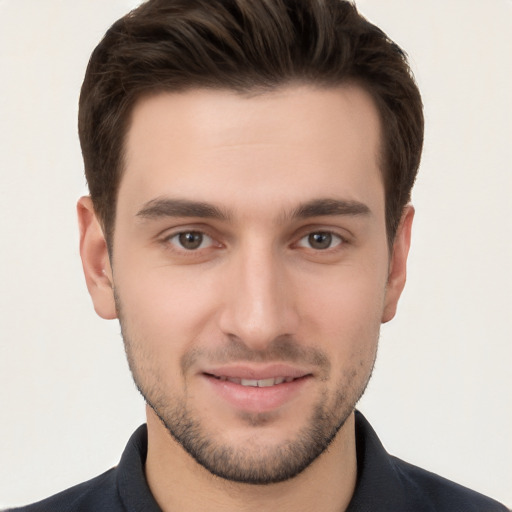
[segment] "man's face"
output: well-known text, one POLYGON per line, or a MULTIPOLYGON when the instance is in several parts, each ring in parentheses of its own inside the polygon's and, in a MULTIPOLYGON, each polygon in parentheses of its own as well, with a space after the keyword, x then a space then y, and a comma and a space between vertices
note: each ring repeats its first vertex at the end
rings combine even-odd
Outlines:
POLYGON ((231 92, 195 90, 177 94, 158 94, 137 103, 126 139, 126 162, 118 197, 111 275, 126 348, 134 380, 151 407, 177 441, 209 471, 229 479, 255 483, 279 481, 295 475, 318 458, 352 412, 369 379, 375 359, 380 323, 392 318, 399 293, 389 283, 390 262, 385 229, 383 177, 378 166, 380 131, 378 115, 370 97, 358 87, 348 86, 332 89, 291 87, 260 95, 241 96, 231 92))

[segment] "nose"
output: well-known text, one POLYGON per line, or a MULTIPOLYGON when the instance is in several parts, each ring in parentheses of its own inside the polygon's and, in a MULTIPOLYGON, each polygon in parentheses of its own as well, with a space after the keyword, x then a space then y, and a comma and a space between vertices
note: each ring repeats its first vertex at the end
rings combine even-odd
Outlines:
POLYGON ((225 335, 236 338, 252 350, 265 350, 271 342, 283 336, 295 336, 299 318, 296 309, 292 275, 283 258, 261 243, 258 248, 253 244, 239 251, 230 261, 230 269, 223 284, 225 294, 219 322, 220 328, 225 335))

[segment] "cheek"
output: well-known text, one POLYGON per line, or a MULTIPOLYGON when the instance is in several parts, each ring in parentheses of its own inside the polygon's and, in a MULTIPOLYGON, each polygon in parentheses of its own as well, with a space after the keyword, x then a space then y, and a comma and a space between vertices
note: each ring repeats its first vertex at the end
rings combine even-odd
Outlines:
POLYGON ((202 277, 171 267, 164 267, 145 269, 128 263, 124 265, 125 273, 121 267, 115 277, 116 290, 122 309, 121 313, 126 321, 129 332, 157 348, 174 347, 186 344, 197 337, 210 317, 215 300, 215 292, 213 284, 202 277), (138 273, 130 272, 130 268, 139 268, 138 273))
POLYGON ((199 293, 200 289, 199 283, 189 280, 183 280, 161 269, 157 271, 147 271, 136 276, 132 273, 125 275, 119 272, 116 283, 116 292, 121 308, 120 320, 122 325, 123 335, 130 361, 130 367, 137 381, 150 393, 160 392, 165 389, 176 389, 176 383, 182 379, 182 356, 189 352, 201 337, 209 316, 207 294, 199 293))
POLYGON ((347 360, 361 361, 369 359, 373 359, 377 344, 384 301, 385 292, 386 274, 376 266, 364 270, 358 269, 347 269, 343 272, 333 273, 329 279, 324 279, 324 287, 318 287, 318 281, 302 287, 302 307, 300 307, 303 317, 313 336, 320 336, 330 346, 326 349, 331 351, 333 359, 339 358, 339 363, 345 365, 347 360))

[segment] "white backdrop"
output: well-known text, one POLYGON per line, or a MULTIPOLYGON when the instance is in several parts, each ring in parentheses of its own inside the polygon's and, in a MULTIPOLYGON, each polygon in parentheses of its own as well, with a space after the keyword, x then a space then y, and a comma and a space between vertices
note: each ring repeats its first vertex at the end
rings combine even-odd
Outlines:
MULTIPOLYGON (((384 327, 375 375, 360 406, 390 452, 512 505, 512 216, 510 206, 512 199, 512 4, 511 0, 431 0, 427 2, 404 0, 358 0, 359 9, 408 51, 424 98, 427 127, 424 156, 414 196, 417 211, 408 282, 396 320, 384 327)), ((86 191, 76 129, 77 97, 90 52, 113 21, 138 3, 134 0, 0 0, 0 414, 0 507, 34 501, 96 475, 116 464, 130 434, 144 419, 144 408, 127 371, 118 324, 95 317, 81 273, 74 207, 77 197, 86 191)))

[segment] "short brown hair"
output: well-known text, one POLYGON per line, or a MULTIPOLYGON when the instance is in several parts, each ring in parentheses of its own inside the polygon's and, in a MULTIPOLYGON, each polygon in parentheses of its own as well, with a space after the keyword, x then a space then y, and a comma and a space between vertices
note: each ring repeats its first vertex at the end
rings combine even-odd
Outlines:
POLYGON ((176 92, 198 87, 229 89, 238 92, 273 89, 284 84, 296 82, 328 87, 356 81, 372 95, 380 115, 383 133, 381 162, 386 194, 386 223, 388 240, 393 241, 404 207, 408 203, 420 160, 423 138, 423 118, 421 98, 403 51, 378 28, 362 17, 350 1, 336 0, 149 0, 116 22, 108 31, 91 56, 81 91, 79 110, 79 133, 88 185, 95 209, 109 241, 113 234, 117 194, 123 167, 124 141, 134 103, 144 95, 162 91, 176 92))

